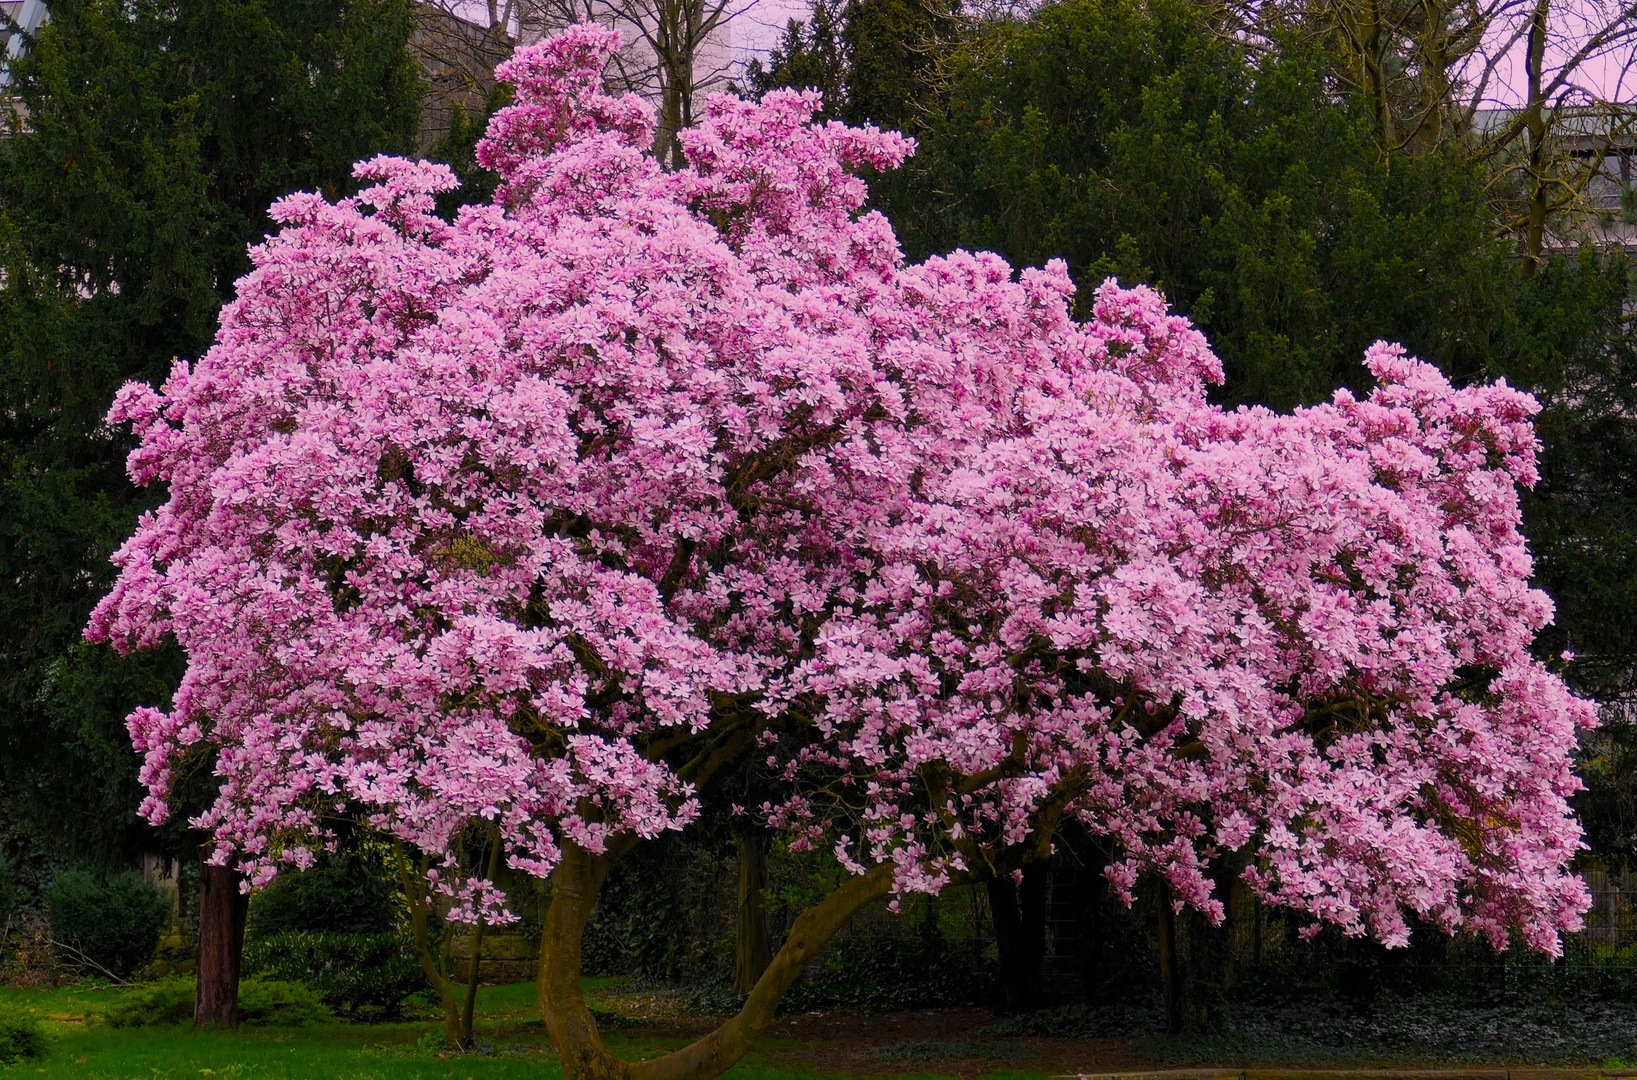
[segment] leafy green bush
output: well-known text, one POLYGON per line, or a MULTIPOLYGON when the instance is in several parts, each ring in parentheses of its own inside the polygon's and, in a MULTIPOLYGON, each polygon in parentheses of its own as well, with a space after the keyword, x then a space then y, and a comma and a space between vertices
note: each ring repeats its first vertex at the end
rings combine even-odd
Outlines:
POLYGON ((144 984, 122 991, 101 1014, 108 1024, 115 1027, 135 1027, 179 1023, 191 1020, 194 1014, 195 998, 195 980, 191 977, 175 977, 144 984))
MULTIPOLYGON (((265 1026, 303 1026, 331 1019, 333 1015, 313 991, 300 983, 251 978, 241 981, 239 995, 239 1016, 242 1024, 265 1026)), ((194 1014, 195 980, 191 977, 176 977, 145 984, 122 992, 101 1015, 113 1027, 136 1027, 183 1023, 191 1020, 194 1014)))
POLYGON ((1425 1064, 1433 1061, 1449 1065, 1514 1064, 1570 1066, 1613 1059, 1630 1060, 1637 1051, 1637 1007, 1622 1002, 1534 1000, 1500 1005, 1475 1004, 1465 996, 1424 993, 1410 996, 1383 995, 1364 1016, 1311 1001, 1234 1005, 1225 1008, 1214 1029, 1189 1036, 1152 1036, 1137 1043, 1138 1052, 1145 1059, 1172 1066, 1254 1062, 1271 1067, 1425 1064))
POLYGON ((15 912, 18 899, 18 891, 15 878, 15 870, 10 862, 0 853, 0 927, 7 925, 15 912))
POLYGON ((252 978, 241 982, 239 1008, 241 1022, 252 1025, 296 1027, 333 1020, 333 1013, 311 988, 299 982, 252 978))
POLYGON ((122 979, 151 960, 157 948, 161 930, 172 909, 169 901, 149 882, 133 871, 111 873, 79 868, 59 875, 47 892, 46 898, 52 939, 82 955, 67 954, 60 958, 72 963, 80 963, 82 958, 122 979))
POLYGON ((385 866, 364 851, 336 855, 303 872, 284 872, 270 885, 256 894, 251 903, 247 936, 251 940, 270 938, 290 932, 378 935, 390 932, 395 926, 395 885, 387 875, 385 866))
POLYGON ((245 971, 270 979, 298 981, 312 989, 328 1007, 357 1019, 380 1019, 397 1015, 405 998, 426 986, 426 976, 401 934, 325 933, 291 931, 247 943, 244 955, 245 971))
MULTIPOLYGON (((985 979, 972 976, 968 961, 941 939, 895 940, 883 932, 865 933, 833 943, 820 959, 811 964, 778 1004, 778 1012, 785 1014, 840 1007, 873 1010, 935 1007, 970 1003, 981 991, 985 979)), ((736 1013, 746 999, 721 987, 683 995, 688 1007, 712 1014, 736 1013)))
POLYGON ((46 1041, 36 1019, 18 1010, 0 1007, 0 1065, 12 1065, 25 1059, 42 1056, 46 1048, 46 1041))

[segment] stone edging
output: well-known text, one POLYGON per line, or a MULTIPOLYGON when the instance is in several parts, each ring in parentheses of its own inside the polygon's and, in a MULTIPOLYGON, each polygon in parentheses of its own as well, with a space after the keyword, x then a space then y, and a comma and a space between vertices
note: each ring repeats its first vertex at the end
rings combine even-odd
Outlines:
POLYGON ((1085 1073, 1054 1076, 1049 1080, 1618 1080, 1637 1077, 1637 1069, 1470 1068, 1466 1069, 1298 1069, 1253 1068, 1249 1069, 1194 1069, 1105 1073, 1085 1073))

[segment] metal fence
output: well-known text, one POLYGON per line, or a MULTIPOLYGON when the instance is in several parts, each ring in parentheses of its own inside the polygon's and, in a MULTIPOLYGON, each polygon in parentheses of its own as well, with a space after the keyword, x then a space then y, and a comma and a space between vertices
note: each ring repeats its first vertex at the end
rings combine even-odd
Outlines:
POLYGON ((1599 870, 1583 871, 1583 876, 1592 894, 1593 904, 1586 918, 1586 928, 1580 935, 1588 944, 1619 947, 1637 944, 1637 874, 1612 874, 1599 870))

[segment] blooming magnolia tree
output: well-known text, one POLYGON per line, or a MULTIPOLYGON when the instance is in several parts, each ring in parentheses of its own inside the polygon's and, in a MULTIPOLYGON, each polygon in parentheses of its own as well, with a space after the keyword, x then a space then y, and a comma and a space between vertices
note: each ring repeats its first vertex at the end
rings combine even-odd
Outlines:
POLYGON ((568 1077, 708 1078, 743 1054, 805 962, 865 903, 1012 871, 1046 854, 1067 819, 1118 845, 1109 880, 1128 899, 1146 875, 1214 918, 1230 871, 1265 901, 1397 945, 1412 917, 1553 953, 1588 905, 1584 885, 1565 870, 1579 846, 1569 756, 1593 712, 1527 652, 1552 605, 1530 585, 1516 487, 1535 480, 1534 402, 1503 384, 1455 390, 1432 368, 1381 344, 1367 358, 1378 388, 1290 415, 1212 407, 1204 390, 1221 372, 1203 338, 1148 290, 1101 286, 1084 324, 1071 319, 1063 265, 1016 274, 995 255, 958 253, 909 267, 854 172, 895 166, 912 148, 900 135, 811 122, 816 95, 778 91, 758 105, 720 96, 683 140, 688 166, 668 173, 649 156, 654 118, 642 100, 603 96, 598 75, 617 38, 582 26, 520 53, 498 71, 517 91, 478 151, 503 180, 494 202, 439 220, 432 197, 454 183, 444 166, 379 157, 357 168, 369 185, 353 200, 287 197, 203 360, 177 366, 162 390, 127 386, 110 417, 136 425, 135 481, 169 483, 169 497, 115 556, 122 575, 88 630, 127 649, 178 638, 190 664, 169 711, 139 709, 129 722, 158 820, 182 758, 213 753, 221 795, 200 822, 256 884, 311 860, 334 813, 356 813, 430 857, 429 882, 464 920, 504 921, 503 896, 448 855, 459 832, 480 821, 500 835, 509 867, 551 881, 538 990, 568 1077), (843 887, 800 919, 738 1016, 692 1047, 630 1066, 606 1053, 579 992, 580 937, 608 869, 642 840, 687 826, 728 777, 756 767, 781 794, 753 812, 801 845, 825 845, 850 872, 843 887))

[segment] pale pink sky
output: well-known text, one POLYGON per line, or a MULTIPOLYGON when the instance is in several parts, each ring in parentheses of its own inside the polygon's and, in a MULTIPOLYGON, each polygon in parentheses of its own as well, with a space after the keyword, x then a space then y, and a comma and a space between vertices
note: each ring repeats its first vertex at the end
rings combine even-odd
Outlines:
MULTIPOLYGON (((1533 7, 1533 0, 1478 0, 1496 13, 1488 51, 1501 57, 1489 77, 1483 91, 1484 104, 1496 107, 1520 103, 1525 82, 1523 41, 1516 32, 1523 27, 1533 7)), ((1637 30, 1637 18, 1622 0, 1572 0, 1553 6, 1551 44, 1548 50, 1548 76, 1556 72, 1596 31, 1623 16, 1637 30)), ((1632 102, 1637 99, 1637 67, 1632 60, 1637 38, 1629 34, 1583 64, 1573 82, 1583 98, 1592 96, 1604 101, 1632 102)), ((790 18, 805 19, 810 15, 810 0, 754 0, 753 5, 735 24, 734 44, 742 59, 765 54, 777 42, 790 18)), ((1473 72, 1475 83, 1482 66, 1481 61, 1473 72)))
MULTIPOLYGON (((1548 81, 1600 30, 1623 18, 1629 28, 1582 63, 1574 77, 1564 85, 1569 94, 1564 104, 1584 104, 1591 100, 1630 103, 1637 99, 1637 74, 1633 51, 1637 46, 1637 18, 1622 0, 1574 0, 1554 5, 1545 67, 1548 81)), ((1522 101, 1526 85, 1525 48, 1521 33, 1533 5, 1532 0, 1485 0, 1498 11, 1488 46, 1489 53, 1499 58, 1482 93, 1483 103, 1501 106, 1514 105, 1522 101)), ((1475 67, 1471 74, 1475 82, 1480 70, 1475 67)))
MULTIPOLYGON (((1478 5, 1496 12, 1486 52, 1499 57, 1483 86, 1482 97, 1485 106, 1506 106, 1520 102, 1524 80, 1522 29, 1535 0, 1477 0, 1478 5)), ((1590 98, 1629 103, 1637 99, 1637 63, 1633 63, 1633 51, 1637 46, 1637 35, 1628 35, 1582 65, 1566 103, 1584 102, 1590 98)), ((1547 55, 1550 75, 1598 29, 1627 12, 1627 20, 1637 29, 1637 19, 1622 0, 1563 0, 1553 8, 1552 43, 1547 55)), ((805 19, 810 15, 810 0, 746 0, 747 8, 733 20, 733 49, 740 64, 755 56, 765 56, 782 35, 790 18, 805 19)), ((484 0, 454 0, 454 11, 470 7, 477 21, 483 21, 484 0)), ((1486 61, 1477 59, 1470 74, 1476 84, 1486 61)))

